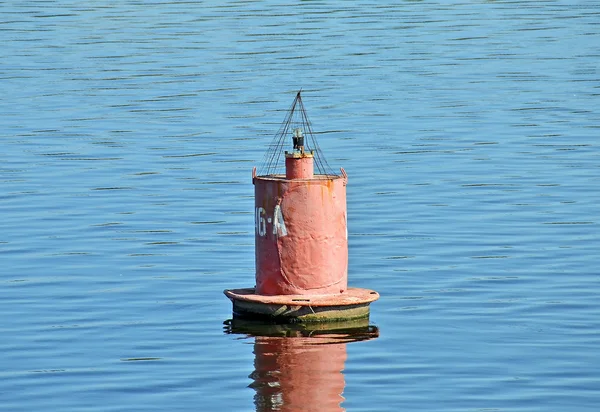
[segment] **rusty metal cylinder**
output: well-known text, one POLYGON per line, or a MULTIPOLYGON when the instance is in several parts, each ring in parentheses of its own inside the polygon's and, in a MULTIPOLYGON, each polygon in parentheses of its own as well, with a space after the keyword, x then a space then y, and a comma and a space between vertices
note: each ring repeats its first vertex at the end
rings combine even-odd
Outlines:
POLYGON ((287 153, 286 151, 285 157, 286 175, 286 179, 312 179, 314 175, 313 155, 309 153, 287 153))
POLYGON ((339 294, 347 290, 348 249, 347 236, 346 198, 346 187, 347 177, 342 170, 343 176, 321 175, 313 175, 310 169, 311 178, 289 178, 285 175, 254 176, 255 194, 255 217, 256 293, 262 295, 316 295, 339 294))

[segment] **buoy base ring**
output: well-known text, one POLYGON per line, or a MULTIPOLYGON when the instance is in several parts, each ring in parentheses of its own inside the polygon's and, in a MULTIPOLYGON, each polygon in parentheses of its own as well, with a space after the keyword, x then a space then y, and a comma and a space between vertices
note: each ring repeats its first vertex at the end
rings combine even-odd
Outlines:
POLYGON ((329 295, 277 295, 271 296, 255 294, 255 288, 243 288, 239 289, 224 290, 224 294, 232 301, 234 315, 242 318, 263 319, 284 323, 309 322, 324 322, 338 320, 346 320, 368 318, 369 314, 369 304, 379 298, 379 294, 373 290, 357 288, 349 288, 341 294, 329 295))

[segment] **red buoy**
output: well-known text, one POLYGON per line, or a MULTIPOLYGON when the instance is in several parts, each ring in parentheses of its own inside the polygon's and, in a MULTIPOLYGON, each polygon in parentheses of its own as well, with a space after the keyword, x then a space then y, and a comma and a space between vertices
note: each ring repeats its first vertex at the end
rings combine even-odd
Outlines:
POLYGON ((225 294, 232 300, 235 314, 242 316, 267 317, 283 320, 314 321, 366 317, 369 313, 368 305, 380 296, 373 290, 348 288, 348 248, 346 198, 347 173, 342 169, 339 175, 331 172, 319 151, 298 92, 290 111, 266 158, 265 174, 257 175, 255 167, 252 175, 255 188, 255 228, 256 284, 254 288, 226 290, 225 294), (284 143, 292 134, 293 151, 285 151, 285 173, 278 173, 278 163, 284 143), (304 142, 307 134, 312 142, 304 142), (299 121, 293 117, 299 111, 299 121), (316 162, 319 173, 313 171, 316 162))

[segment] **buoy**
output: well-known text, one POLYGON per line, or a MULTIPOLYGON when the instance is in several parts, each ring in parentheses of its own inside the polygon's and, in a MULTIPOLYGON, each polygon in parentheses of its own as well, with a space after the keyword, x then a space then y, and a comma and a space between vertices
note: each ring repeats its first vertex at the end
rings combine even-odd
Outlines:
POLYGON ((234 315, 253 318, 268 318, 275 321, 292 322, 308 322, 365 318, 369 316, 369 304, 379 298, 379 294, 373 290, 348 287, 348 241, 346 203, 346 187, 349 178, 342 167, 339 174, 332 172, 318 146, 303 104, 300 92, 298 92, 285 120, 265 156, 260 175, 253 168, 252 179, 255 189, 255 252, 256 262, 255 287, 223 291, 232 302, 234 315), (291 151, 284 151, 285 145, 290 143, 291 136, 291 151))

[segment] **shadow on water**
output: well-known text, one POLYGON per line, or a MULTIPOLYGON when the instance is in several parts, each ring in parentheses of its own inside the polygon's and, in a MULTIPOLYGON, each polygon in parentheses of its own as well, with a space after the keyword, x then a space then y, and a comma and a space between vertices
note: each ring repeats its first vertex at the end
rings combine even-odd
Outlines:
POLYGON ((346 410, 341 406, 345 384, 343 372, 347 356, 346 343, 375 339, 379 336, 378 328, 369 324, 368 319, 343 322, 304 324, 271 324, 234 318, 225 322, 225 334, 242 334, 254 337, 254 371, 248 376, 254 381, 248 386, 255 390, 254 402, 257 412, 313 410, 329 412, 346 410))

